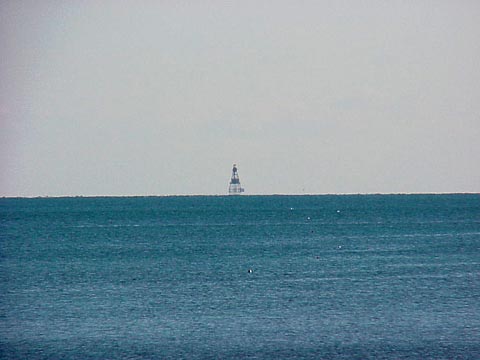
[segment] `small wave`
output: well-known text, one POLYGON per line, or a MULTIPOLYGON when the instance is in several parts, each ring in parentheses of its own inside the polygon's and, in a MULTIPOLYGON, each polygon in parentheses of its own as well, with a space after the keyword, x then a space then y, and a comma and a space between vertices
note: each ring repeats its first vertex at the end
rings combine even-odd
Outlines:
POLYGON ((82 224, 80 225, 76 225, 66 226, 64 227, 71 228, 114 228, 121 227, 119 228, 128 227, 139 227, 143 225, 137 224, 82 224))

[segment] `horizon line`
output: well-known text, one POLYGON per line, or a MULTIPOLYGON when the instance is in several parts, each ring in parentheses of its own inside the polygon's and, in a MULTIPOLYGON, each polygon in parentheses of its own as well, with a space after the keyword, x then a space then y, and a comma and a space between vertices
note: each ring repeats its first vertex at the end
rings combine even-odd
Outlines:
POLYGON ((31 195, 27 196, 15 195, 14 196, 6 195, 0 196, 0 199, 38 199, 49 198, 53 199, 58 198, 116 198, 165 197, 242 197, 265 196, 359 196, 388 195, 480 195, 480 192, 470 192, 465 192, 384 192, 386 193, 378 192, 356 193, 282 193, 260 194, 245 194, 240 195, 218 194, 159 194, 137 195, 58 195, 31 195))

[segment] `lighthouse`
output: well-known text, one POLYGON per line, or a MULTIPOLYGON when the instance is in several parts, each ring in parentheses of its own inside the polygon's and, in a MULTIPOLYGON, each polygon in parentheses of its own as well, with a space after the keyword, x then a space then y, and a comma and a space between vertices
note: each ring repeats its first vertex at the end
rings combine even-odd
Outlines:
POLYGON ((238 170, 236 164, 234 164, 232 170, 231 180, 230 181, 228 191, 229 195, 240 195, 244 190, 241 186, 238 174, 238 170))

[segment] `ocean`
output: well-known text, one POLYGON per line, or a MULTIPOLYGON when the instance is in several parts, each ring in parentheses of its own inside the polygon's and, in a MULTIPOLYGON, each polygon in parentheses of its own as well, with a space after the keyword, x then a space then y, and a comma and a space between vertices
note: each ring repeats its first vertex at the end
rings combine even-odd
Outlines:
POLYGON ((446 195, 216 196, 152 197, 0 198, 0 359, 480 359, 480 194, 453 194, 446 195))

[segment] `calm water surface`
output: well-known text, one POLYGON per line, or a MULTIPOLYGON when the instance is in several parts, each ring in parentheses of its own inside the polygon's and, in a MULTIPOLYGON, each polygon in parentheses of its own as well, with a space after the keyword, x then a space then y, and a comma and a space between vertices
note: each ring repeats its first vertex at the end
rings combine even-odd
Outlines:
POLYGON ((480 195, 371 195, 367 196, 277 196, 0 199, 0 357, 7 359, 373 359, 480 359, 480 195))

